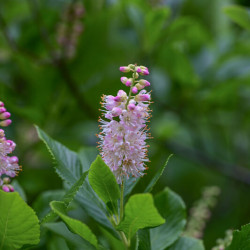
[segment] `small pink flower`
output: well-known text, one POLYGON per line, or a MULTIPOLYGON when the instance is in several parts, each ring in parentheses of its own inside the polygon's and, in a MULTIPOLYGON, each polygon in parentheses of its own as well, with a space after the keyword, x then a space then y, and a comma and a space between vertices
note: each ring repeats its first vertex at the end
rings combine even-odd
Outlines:
POLYGON ((131 90, 133 94, 136 94, 138 91, 137 87, 133 87, 132 90, 131 90))
POLYGON ((130 68, 128 67, 123 66, 119 68, 121 72, 122 72, 126 73, 130 71, 130 68))

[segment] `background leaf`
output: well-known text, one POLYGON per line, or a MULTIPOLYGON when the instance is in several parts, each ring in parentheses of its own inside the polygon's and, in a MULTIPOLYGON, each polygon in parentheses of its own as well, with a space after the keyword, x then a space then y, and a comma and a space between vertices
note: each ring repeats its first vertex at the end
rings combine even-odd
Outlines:
POLYGON ((205 250, 205 249, 201 240, 193 238, 183 236, 179 238, 173 245, 166 249, 169 250, 189 250, 187 249, 194 250, 205 250))
POLYGON ((185 205, 181 198, 175 193, 168 188, 165 188, 163 191, 156 195, 154 199, 155 201, 155 205, 162 217, 167 221, 162 225, 156 228, 150 229, 150 233, 151 245, 152 250, 159 250, 164 249, 172 244, 176 241, 181 234, 183 230, 186 223, 186 216, 185 205))
POLYGON ((249 10, 241 6, 233 5, 232 6, 228 6, 224 8, 224 12, 235 22, 242 27, 246 29, 250 30, 250 14, 249 10))
POLYGON ((40 231, 39 222, 37 217, 31 207, 28 206, 19 195, 17 192, 9 193, 4 192, 0 190, 0 212, 1 216, 0 223, 0 250, 11 250, 21 248, 25 244, 38 244, 40 240, 40 231))

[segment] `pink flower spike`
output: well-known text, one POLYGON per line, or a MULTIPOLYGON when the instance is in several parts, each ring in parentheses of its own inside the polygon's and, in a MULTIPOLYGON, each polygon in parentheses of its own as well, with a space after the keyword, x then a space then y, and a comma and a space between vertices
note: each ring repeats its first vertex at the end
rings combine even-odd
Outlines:
POLYGON ((131 103, 128 105, 128 109, 131 111, 135 109, 135 104, 131 103))
POLYGON ((120 79, 123 84, 125 84, 127 82, 128 78, 126 77, 121 77, 120 79))
POLYGON ((138 92, 138 89, 135 87, 132 88, 132 93, 135 94, 138 92))
POLYGON ((12 122, 9 118, 8 120, 5 120, 0 122, 0 126, 5 127, 9 126, 12 122))
POLYGON ((6 192, 10 192, 10 190, 8 186, 7 185, 3 185, 2 188, 3 191, 6 192))
POLYGON ((130 79, 128 79, 125 84, 128 88, 129 87, 132 85, 132 80, 130 79))
POLYGON ((0 107, 4 107, 4 104, 1 100, 0 103, 0 107))
POLYGON ((122 72, 126 73, 130 71, 130 68, 125 66, 123 66, 119 68, 121 72, 122 72))
POLYGON ((118 107, 114 107, 112 110, 112 114, 114 117, 118 116, 122 114, 122 109, 118 107))
POLYGON ((6 108, 2 107, 0 109, 0 113, 2 113, 6 112, 6 108))
POLYGON ((12 115, 8 112, 5 112, 0 114, 0 119, 6 119, 10 117, 12 115))

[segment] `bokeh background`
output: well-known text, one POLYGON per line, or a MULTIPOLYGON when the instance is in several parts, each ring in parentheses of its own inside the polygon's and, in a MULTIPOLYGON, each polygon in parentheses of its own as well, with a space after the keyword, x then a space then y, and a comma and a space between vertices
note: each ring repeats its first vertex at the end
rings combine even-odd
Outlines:
POLYGON ((166 185, 182 196, 188 208, 200 197, 202 188, 206 186, 215 185, 221 187, 221 194, 204 233, 205 246, 209 249, 214 245, 217 238, 223 236, 226 229, 237 229, 243 224, 250 223, 250 155, 250 31, 244 29, 231 21, 223 9, 228 5, 235 4, 250 8, 250 2, 246 0, 135 0, 10 0, 6 1, 0 0, 0 98, 12 114, 13 124, 7 128, 7 135, 17 143, 16 152, 24 169, 16 179, 26 192, 28 202, 32 205, 42 192, 51 189, 61 189, 62 183, 54 172, 53 163, 45 147, 39 140, 33 124, 38 125, 51 136, 73 150, 79 151, 81 148, 96 147, 100 98, 103 93, 115 95, 118 89, 124 88, 119 79, 123 74, 118 70, 120 66, 135 63, 149 67, 151 74, 147 79, 151 82, 153 98, 151 128, 153 139, 149 141, 150 147, 149 153, 151 161, 147 175, 137 185, 135 192, 143 190, 153 173, 162 165, 170 154, 174 154, 154 192, 158 192, 166 185))

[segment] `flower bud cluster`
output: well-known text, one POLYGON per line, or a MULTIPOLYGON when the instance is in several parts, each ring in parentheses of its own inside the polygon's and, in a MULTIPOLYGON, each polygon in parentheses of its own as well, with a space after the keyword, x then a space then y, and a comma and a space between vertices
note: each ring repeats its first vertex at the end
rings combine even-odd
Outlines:
POLYGON ((120 67, 120 71, 125 72, 132 72, 132 78, 124 77, 121 78, 121 82, 130 88, 128 96, 124 90, 119 90, 116 96, 108 95, 104 95, 102 105, 104 109, 103 116, 107 119, 100 119, 101 124, 100 127, 102 130, 98 136, 100 140, 99 147, 101 151, 101 155, 104 161, 110 168, 114 174, 119 184, 123 182, 124 178, 128 178, 132 176, 137 178, 144 175, 145 164, 148 160, 147 155, 147 146, 145 141, 149 136, 146 123, 150 117, 150 113, 149 106, 151 97, 149 92, 142 88, 149 86, 149 82, 143 79, 139 80, 139 75, 148 75, 149 73, 147 68, 143 66, 139 67, 131 64, 125 67, 120 67), (137 91, 132 91, 135 87, 137 91), (137 95, 138 89, 140 91, 137 95))
POLYGON ((186 230, 185 235, 196 238, 202 238, 204 229, 205 229, 206 223, 209 219, 211 216, 211 208, 212 208, 216 205, 217 201, 217 197, 220 193, 220 189, 216 186, 212 186, 204 188, 201 199, 196 202, 190 210, 190 217, 188 221, 186 230))
POLYGON ((75 55, 76 51, 76 47, 78 43, 79 37, 83 31, 84 29, 82 22, 82 20, 85 11, 83 6, 81 2, 80 1, 78 2, 72 2, 67 8, 62 17, 62 23, 58 26, 57 35, 57 42, 61 49, 62 55, 63 56, 69 59, 73 58, 75 55))
MULTIPOLYGON (((3 191, 8 192, 13 192, 14 188, 10 185, 10 178, 14 178, 17 174, 21 169, 21 168, 18 164, 18 158, 15 156, 9 156, 14 150, 16 146, 16 145, 13 141, 9 140, 6 139, 4 130, 0 128, 0 187, 3 191)), ((6 111, 3 102, 0 101, 0 119, 4 121, 0 121, 0 126, 6 127, 7 126, 11 124, 11 120, 7 118, 11 117, 10 116, 10 113, 6 111)))

